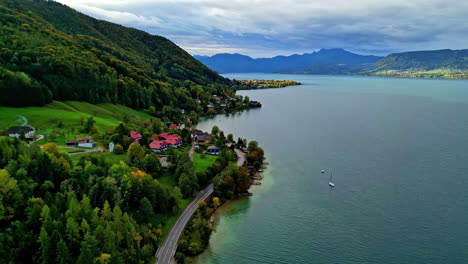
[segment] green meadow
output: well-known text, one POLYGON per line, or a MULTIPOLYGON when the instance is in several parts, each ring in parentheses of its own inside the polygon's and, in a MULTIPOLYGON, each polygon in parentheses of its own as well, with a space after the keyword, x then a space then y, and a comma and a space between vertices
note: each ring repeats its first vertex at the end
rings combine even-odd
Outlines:
POLYGON ((28 119, 28 124, 38 129, 45 129, 58 124, 61 120, 64 126, 76 126, 80 125, 80 119, 93 116, 99 129, 104 129, 112 125, 116 126, 119 122, 129 118, 151 118, 151 116, 141 111, 137 111, 122 105, 104 104, 100 104, 94 105, 86 102, 68 101, 58 102, 60 101, 54 101, 43 107, 22 107, 18 108, 12 107, 0 107, 0 129, 8 129, 9 126, 21 125, 17 120, 20 115, 28 119))
POLYGON ((193 158, 194 169, 196 173, 199 172, 206 172, 209 166, 213 165, 218 157, 217 156, 207 155, 206 154, 204 158, 202 158, 202 154, 198 153, 194 153, 194 160, 193 158))
MULTIPOLYGON (((59 145, 65 144, 65 139, 73 139, 76 135, 80 135, 78 129, 87 118, 92 116, 96 122, 96 125, 101 132, 110 126, 116 126, 119 122, 137 118, 142 119, 147 119, 152 117, 143 111, 137 111, 122 105, 106 104, 100 104, 94 105, 86 102, 70 101, 55 101, 43 107, 0 107, 0 130, 6 132, 9 127, 21 125, 19 120, 19 116, 23 116, 28 120, 28 124, 36 128, 36 134, 49 134, 61 124, 60 133, 56 133, 54 140, 48 139, 46 141, 52 141, 59 145)), ((38 144, 44 144, 46 140, 41 140, 38 144)))

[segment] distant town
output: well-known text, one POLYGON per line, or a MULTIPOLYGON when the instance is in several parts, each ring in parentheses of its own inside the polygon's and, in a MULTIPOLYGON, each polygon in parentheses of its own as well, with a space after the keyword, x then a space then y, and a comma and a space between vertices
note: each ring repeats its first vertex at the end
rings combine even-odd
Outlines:
POLYGON ((235 88, 238 90, 259 89, 278 88, 282 88, 288 86, 302 85, 301 84, 301 83, 295 81, 289 80, 234 80, 234 82, 238 82, 239 86, 235 88))

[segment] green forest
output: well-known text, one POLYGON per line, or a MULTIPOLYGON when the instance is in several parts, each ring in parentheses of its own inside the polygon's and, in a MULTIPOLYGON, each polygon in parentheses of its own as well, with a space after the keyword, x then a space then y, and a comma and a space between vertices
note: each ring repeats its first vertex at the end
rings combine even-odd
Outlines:
POLYGON ((164 37, 150 35, 145 32, 92 18, 54 1, 0 0, 0 93, 0 105, 9 106, 41 106, 56 100, 60 101, 67 100, 84 101, 92 103, 107 103, 120 104, 136 109, 145 109, 151 106, 160 111, 164 105, 192 110, 197 106, 195 100, 202 100, 214 94, 223 95, 234 95, 229 81, 206 67, 186 52, 164 37))
MULTIPOLYGON (((117 143, 114 152, 71 155, 52 142, 43 145, 29 144, 17 138, 0 137, 0 259, 8 263, 146 263, 154 261, 154 253, 177 216, 193 197, 194 192, 201 190, 210 183, 214 183, 214 197, 208 199, 194 216, 183 237, 178 259, 183 264, 185 257, 200 253, 207 245, 211 229, 208 218, 220 204, 249 189, 252 180, 246 167, 236 167, 237 156, 232 149, 247 144, 246 140, 233 141, 233 135, 224 136, 223 132, 216 128, 212 131, 210 142, 200 144, 197 150, 197 162, 193 162, 189 156, 190 132, 186 129, 173 131, 185 139, 186 144, 180 148, 172 148, 164 153, 171 165, 162 167, 159 157, 147 148, 148 139, 167 129, 159 120, 155 119, 108 127, 104 133, 93 136, 105 142, 112 141, 117 143), (222 149, 220 155, 207 157, 203 150, 212 144, 222 149), (128 135, 130 130, 136 128, 144 134, 139 143, 133 142, 128 135)), ((263 159, 263 152, 255 141, 248 143, 247 163, 258 169, 263 159)))

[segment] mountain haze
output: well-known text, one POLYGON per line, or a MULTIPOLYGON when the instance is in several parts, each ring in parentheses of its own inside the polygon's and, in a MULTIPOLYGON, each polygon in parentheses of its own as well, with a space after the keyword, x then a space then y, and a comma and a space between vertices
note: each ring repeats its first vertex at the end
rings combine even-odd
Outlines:
POLYGON ((211 57, 207 56, 193 56, 212 69, 221 73, 250 72, 274 72, 305 73, 321 73, 333 71, 336 73, 345 72, 356 67, 376 62, 383 57, 375 56, 367 56, 355 54, 342 49, 321 49, 321 51, 299 55, 297 54, 289 56, 278 56, 271 58, 260 58, 256 59, 240 54, 218 54, 211 57))

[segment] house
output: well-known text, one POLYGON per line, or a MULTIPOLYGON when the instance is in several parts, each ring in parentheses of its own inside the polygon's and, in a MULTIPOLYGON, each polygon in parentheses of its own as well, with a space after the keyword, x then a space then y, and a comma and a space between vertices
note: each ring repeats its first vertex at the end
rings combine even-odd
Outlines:
POLYGON ((90 148, 94 146, 93 141, 91 136, 76 136, 76 139, 74 140, 66 140, 66 145, 69 146, 70 146, 89 147, 91 147, 90 148))
POLYGON ((183 142, 182 138, 176 136, 172 136, 167 139, 166 140, 167 144, 171 146, 172 147, 177 147, 181 146, 183 142))
POLYGON ((176 129, 179 127, 177 125, 173 124, 168 127, 171 129, 176 129))
POLYGON ((204 132, 198 129, 195 129, 191 132, 192 138, 196 138, 196 136, 203 134, 204 134, 204 132))
POLYGON ((195 141, 199 143, 208 142, 209 142, 211 138, 208 134, 204 133, 199 135, 198 134, 195 138, 195 141))
POLYGON ((142 137, 142 135, 136 131, 130 131, 130 136, 134 141, 135 142, 139 142, 139 141, 142 137))
POLYGON ((66 146, 76 146, 77 144, 77 140, 66 140, 66 146))
POLYGON ((208 154, 215 155, 219 155, 221 151, 221 148, 214 146, 209 146, 206 151, 208 154))
POLYGON ((24 133, 25 138, 31 140, 33 139, 35 134, 35 130, 33 127, 29 126, 14 126, 9 128, 9 136, 19 138, 21 135, 21 133, 24 133))
POLYGON ((164 140, 168 139, 171 135, 169 133, 165 132, 160 134, 157 136, 161 139, 165 139, 164 140))
POLYGON ((93 147, 93 141, 91 136, 78 136, 76 137, 77 145, 80 147, 93 147))
POLYGON ((149 145, 150 149, 154 152, 159 152, 167 150, 169 146, 167 142, 165 141, 157 140, 153 140, 149 145))

